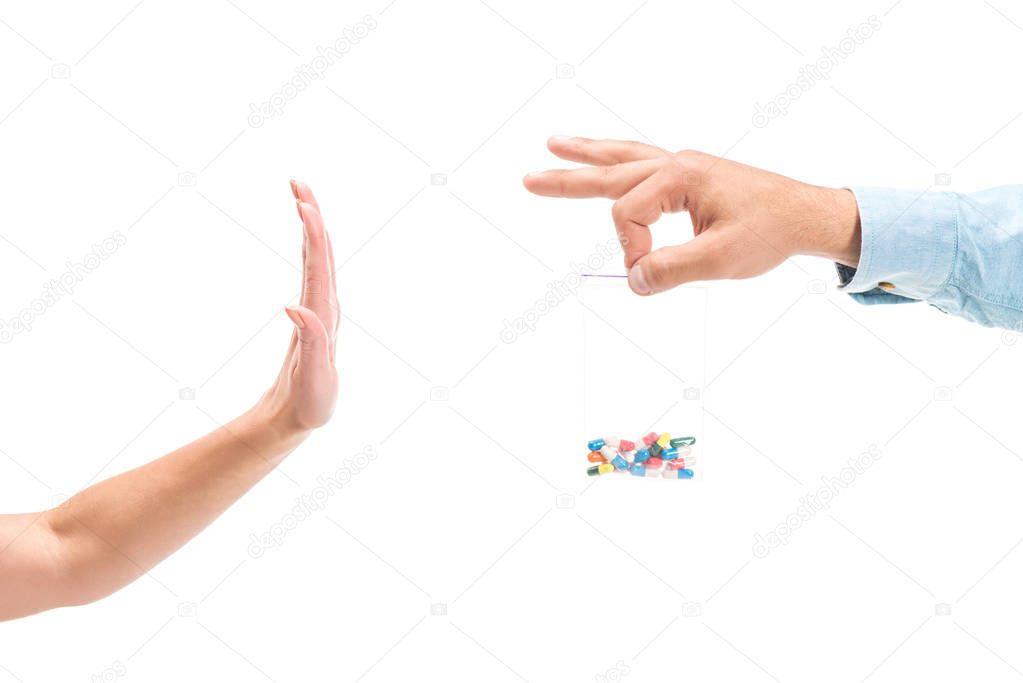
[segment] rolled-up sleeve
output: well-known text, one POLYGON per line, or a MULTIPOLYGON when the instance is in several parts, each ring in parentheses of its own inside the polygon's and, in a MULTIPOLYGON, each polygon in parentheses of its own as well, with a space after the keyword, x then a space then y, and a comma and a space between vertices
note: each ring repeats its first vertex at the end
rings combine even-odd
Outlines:
POLYGON ((863 187, 851 187, 859 206, 862 241, 858 267, 838 266, 840 289, 865 305, 925 301, 944 311, 987 326, 1019 328, 1023 323, 1023 186, 1009 186, 972 194, 863 187))

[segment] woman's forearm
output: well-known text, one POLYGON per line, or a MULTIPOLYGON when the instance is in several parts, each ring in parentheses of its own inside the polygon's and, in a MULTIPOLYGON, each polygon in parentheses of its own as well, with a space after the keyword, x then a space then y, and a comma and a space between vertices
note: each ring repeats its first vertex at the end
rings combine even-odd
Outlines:
POLYGON ((41 521, 55 537, 58 552, 57 561, 63 604, 79 604, 99 599, 134 581, 199 533, 283 460, 305 437, 305 432, 277 426, 262 408, 256 408, 213 432, 157 460, 90 487, 44 515, 41 521))

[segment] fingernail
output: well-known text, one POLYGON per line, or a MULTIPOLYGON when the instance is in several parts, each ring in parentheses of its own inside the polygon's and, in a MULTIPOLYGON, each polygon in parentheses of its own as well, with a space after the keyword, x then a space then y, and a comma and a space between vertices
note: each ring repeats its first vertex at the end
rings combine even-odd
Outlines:
POLYGON ((305 325, 304 321, 298 311, 292 308, 286 307, 285 311, 288 316, 292 321, 299 329, 303 329, 305 325))
POLYGON ((564 142, 571 141, 572 137, 564 135, 553 135, 550 139, 554 141, 564 142))
POLYGON ((304 223, 305 221, 305 217, 303 212, 303 208, 301 200, 296 199, 296 208, 301 221, 304 223))
POLYGON ((629 284, 633 291, 639 294, 651 294, 652 291, 648 285, 641 266, 638 262, 629 270, 628 277, 629 284))
POLYGON ((291 190, 296 200, 299 198, 299 194, 298 190, 297 183, 293 178, 290 181, 291 190))

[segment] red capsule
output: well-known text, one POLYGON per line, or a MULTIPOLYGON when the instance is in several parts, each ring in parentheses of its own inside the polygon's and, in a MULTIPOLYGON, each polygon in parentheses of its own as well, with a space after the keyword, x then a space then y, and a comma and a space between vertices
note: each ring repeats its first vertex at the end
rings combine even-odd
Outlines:
POLYGON ((627 440, 622 440, 621 439, 619 449, 624 452, 636 450, 636 446, 634 442, 627 440))
POLYGON ((657 457, 651 457, 643 463, 645 467, 650 468, 660 468, 664 462, 661 458, 657 457))
POLYGON ((646 446, 649 446, 654 443, 658 440, 659 436, 656 432, 651 432, 643 437, 643 441, 646 446))
POLYGON ((684 459, 679 458, 673 460, 667 461, 667 469, 672 470, 686 469, 686 463, 684 459))

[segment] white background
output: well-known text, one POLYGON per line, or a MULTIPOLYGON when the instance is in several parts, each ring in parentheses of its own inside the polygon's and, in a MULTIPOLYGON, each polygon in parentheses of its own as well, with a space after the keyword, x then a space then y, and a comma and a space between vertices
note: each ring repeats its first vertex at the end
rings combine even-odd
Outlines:
MULTIPOLYGON (((203 534, 140 581, 98 604, 0 624, 0 681, 137 680, 509 680, 548 681, 627 680, 1014 680, 1023 675, 1021 451, 1017 388, 1023 357, 1016 335, 969 325, 926 306, 862 307, 835 291, 831 264, 799 258, 754 281, 709 284, 704 318, 686 323, 707 341, 705 358, 665 358, 665 364, 705 367, 702 426, 654 426, 697 431, 705 476, 697 483, 584 477, 582 328, 577 296, 550 311, 513 344, 500 341, 503 322, 522 315, 612 234, 608 201, 543 200, 521 189, 522 174, 556 165, 543 145, 550 133, 641 139, 672 149, 699 148, 823 185, 866 184, 965 191, 1020 181, 1023 15, 1011 2, 632 2, 181 2, 0 4, 0 317, 12 319, 96 243, 120 230, 128 241, 0 351, 0 500, 6 513, 41 509, 84 486, 168 452, 250 407, 277 371, 292 328, 281 310, 297 293, 300 231, 287 179, 302 178, 317 192, 334 239, 344 314, 339 353, 343 389, 335 420, 203 534), (255 129, 248 114, 366 14, 377 26, 318 81, 255 129), (249 554, 250 537, 278 526, 301 497, 368 445, 380 456, 258 560, 249 554), (853 457, 876 445, 882 457, 764 559, 753 556, 755 535, 770 533, 853 457), (751 115, 872 14, 882 27, 766 127, 754 127, 751 115), (952 187, 934 187, 940 173, 951 173, 952 187)), ((630 381, 586 390, 625 394, 674 379, 639 362, 630 381)), ((658 224, 661 243, 689 235, 686 216, 658 224)), ((675 315, 666 296, 656 316, 675 315)))

